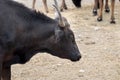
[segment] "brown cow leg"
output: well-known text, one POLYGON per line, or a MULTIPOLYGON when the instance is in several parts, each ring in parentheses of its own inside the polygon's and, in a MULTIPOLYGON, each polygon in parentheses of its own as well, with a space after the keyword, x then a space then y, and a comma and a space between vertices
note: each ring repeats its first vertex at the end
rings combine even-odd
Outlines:
POLYGON ((94 0, 94 3, 93 14, 95 17, 97 15, 97 11, 99 2, 99 0, 94 0))
POLYGON ((106 0, 105 8, 105 12, 109 13, 110 11, 108 3, 108 0, 106 0))
POLYGON ((33 4, 32 8, 35 9, 35 6, 36 0, 33 0, 33 4))
POLYGON ((116 24, 115 23, 114 10, 115 4, 115 0, 111 0, 111 19, 110 23, 116 24))
POLYGON ((98 21, 102 21, 102 14, 104 2, 103 0, 99 0, 100 6, 99 14, 97 19, 98 21))
POLYGON ((44 9, 45 7, 45 12, 48 13, 49 11, 48 12, 47 0, 41 0, 43 1, 44 9))
POLYGON ((9 67, 3 67, 2 70, 2 80, 11 80, 11 66, 9 67))
POLYGON ((67 10, 68 9, 66 4, 65 1, 66 0, 62 0, 61 7, 60 6, 60 11, 64 11, 62 10, 65 9, 67 10))

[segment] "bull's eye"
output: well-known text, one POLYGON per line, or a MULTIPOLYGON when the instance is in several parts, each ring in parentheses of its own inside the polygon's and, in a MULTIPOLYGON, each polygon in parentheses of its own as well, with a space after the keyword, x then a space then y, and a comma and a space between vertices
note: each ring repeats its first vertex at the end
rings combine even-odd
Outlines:
POLYGON ((70 38, 73 43, 75 43, 75 39, 73 35, 70 35, 70 38))

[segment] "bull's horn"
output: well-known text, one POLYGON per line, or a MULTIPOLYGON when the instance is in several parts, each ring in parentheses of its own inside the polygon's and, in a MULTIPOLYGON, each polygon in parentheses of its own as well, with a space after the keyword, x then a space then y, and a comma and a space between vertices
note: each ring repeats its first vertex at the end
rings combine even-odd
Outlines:
POLYGON ((57 1, 55 0, 54 1, 55 5, 52 5, 55 7, 56 11, 57 18, 59 18, 59 24, 61 27, 65 27, 65 24, 63 20, 62 16, 58 7, 57 1))

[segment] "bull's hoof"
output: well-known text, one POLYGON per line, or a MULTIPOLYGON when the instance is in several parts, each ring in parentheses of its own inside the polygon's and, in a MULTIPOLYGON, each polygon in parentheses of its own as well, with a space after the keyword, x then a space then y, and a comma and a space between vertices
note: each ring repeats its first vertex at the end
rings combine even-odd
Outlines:
POLYGON ((97 21, 100 21, 98 22, 102 21, 102 18, 97 18, 97 21))
POLYGON ((63 8, 61 8, 60 11, 63 12, 63 8))
POLYGON ((49 11, 44 11, 47 13, 49 13, 49 11))
POLYGON ((69 8, 65 7, 63 8, 66 10, 69 8))
POLYGON ((108 9, 105 9, 106 14, 107 13, 111 12, 110 11, 109 7, 108 9))
POLYGON ((66 5, 63 7, 66 11, 68 9, 66 5))
POLYGON ((93 16, 96 16, 97 15, 97 11, 95 10, 93 10, 93 16))
POLYGON ((117 23, 113 20, 109 22, 112 24, 114 24, 117 23))

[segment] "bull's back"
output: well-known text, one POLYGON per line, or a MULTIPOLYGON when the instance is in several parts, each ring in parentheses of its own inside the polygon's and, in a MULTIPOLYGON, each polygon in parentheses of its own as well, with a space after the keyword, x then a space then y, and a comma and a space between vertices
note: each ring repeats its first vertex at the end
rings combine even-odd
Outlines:
POLYGON ((2 45, 7 45, 13 43, 15 40, 17 35, 18 35, 21 33, 18 34, 18 33, 21 27, 22 28, 24 27, 23 23, 24 24, 22 20, 19 16, 18 14, 17 16, 17 11, 19 11, 15 9, 17 8, 12 8, 18 4, 11 2, 13 1, 7 0, 0 0, 0 44, 1 42, 0 47, 2 43, 2 45))

